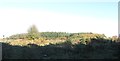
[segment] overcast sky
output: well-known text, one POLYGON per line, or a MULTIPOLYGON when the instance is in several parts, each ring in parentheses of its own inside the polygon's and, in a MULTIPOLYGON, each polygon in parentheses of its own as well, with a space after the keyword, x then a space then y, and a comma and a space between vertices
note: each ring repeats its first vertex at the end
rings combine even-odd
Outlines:
POLYGON ((82 0, 84 1, 76 0, 46 0, 42 1, 36 0, 24 0, 26 1, 20 0, 4 0, 0 1, 0 37, 2 37, 2 35, 8 36, 13 34, 22 33, 26 33, 30 25, 35 24, 40 32, 46 31, 61 32, 90 32, 104 34, 107 36, 111 36, 118 35, 118 0, 96 0, 98 1, 92 0, 82 0))

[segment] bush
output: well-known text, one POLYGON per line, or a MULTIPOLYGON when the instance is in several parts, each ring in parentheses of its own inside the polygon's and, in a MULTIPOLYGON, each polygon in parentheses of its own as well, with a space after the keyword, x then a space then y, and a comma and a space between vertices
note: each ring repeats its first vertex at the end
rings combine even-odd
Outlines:
POLYGON ((35 25, 32 25, 28 30, 28 34, 27 38, 31 40, 34 40, 39 38, 39 36, 40 36, 38 31, 35 25))

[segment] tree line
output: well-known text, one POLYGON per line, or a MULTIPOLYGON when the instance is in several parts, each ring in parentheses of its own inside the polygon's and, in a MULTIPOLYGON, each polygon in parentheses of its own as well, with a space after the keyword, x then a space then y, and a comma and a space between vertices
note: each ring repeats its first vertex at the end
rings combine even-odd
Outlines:
POLYGON ((107 37, 103 34, 100 34, 89 32, 84 33, 86 32, 83 33, 74 33, 60 32, 39 32, 36 26, 34 25, 33 25, 28 29, 28 33, 24 33, 12 35, 7 38, 10 39, 26 39, 33 40, 41 38, 48 39, 48 40, 51 39, 60 39, 72 41, 76 41, 77 40, 83 43, 90 42, 92 38, 99 39, 104 39, 108 40, 117 41, 120 39, 115 36, 111 37, 107 37))

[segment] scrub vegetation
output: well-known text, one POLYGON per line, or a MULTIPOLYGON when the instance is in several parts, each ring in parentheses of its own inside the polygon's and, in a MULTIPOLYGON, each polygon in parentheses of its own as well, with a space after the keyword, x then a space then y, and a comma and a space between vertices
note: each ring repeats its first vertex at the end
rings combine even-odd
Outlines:
POLYGON ((25 33, 12 35, 3 39, 5 41, 1 42, 2 44, 3 55, 3 59, 116 59, 120 58, 119 47, 120 49, 120 38, 116 36, 111 37, 107 37, 103 34, 99 34, 90 32, 82 33, 76 33, 58 32, 39 32, 36 26, 34 25, 33 25, 28 29, 28 33, 25 33))

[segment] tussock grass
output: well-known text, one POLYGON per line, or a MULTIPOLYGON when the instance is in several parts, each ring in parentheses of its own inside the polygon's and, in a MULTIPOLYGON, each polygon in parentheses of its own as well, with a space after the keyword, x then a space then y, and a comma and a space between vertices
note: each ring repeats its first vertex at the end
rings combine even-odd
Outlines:
POLYGON ((11 45, 26 46, 29 44, 35 44, 39 46, 45 46, 46 45, 60 43, 65 42, 65 40, 46 40, 43 38, 38 38, 40 39, 32 40, 26 40, 22 39, 24 40, 21 39, 11 40, 4 43, 9 43, 11 45))

